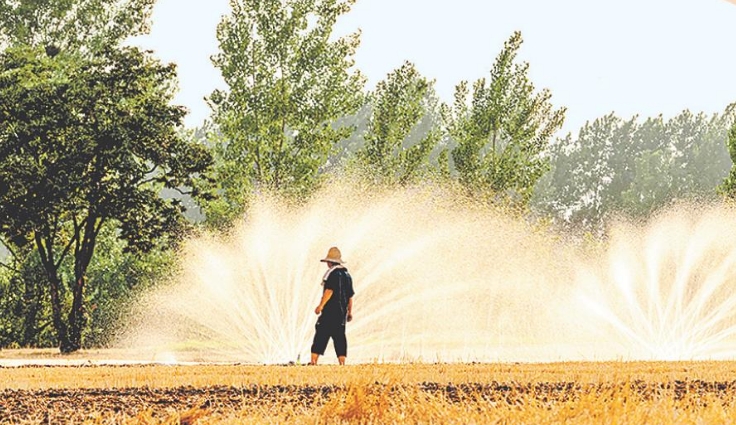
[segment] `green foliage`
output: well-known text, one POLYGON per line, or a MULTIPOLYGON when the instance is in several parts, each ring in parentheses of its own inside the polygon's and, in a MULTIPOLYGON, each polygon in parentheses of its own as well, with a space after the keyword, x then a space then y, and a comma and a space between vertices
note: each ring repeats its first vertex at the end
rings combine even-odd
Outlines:
POLYGON ((490 198, 497 202, 525 205, 531 196, 535 185, 548 168, 547 162, 542 155, 553 135, 563 125, 565 109, 554 109, 550 102, 551 94, 547 89, 537 93, 529 79, 527 63, 516 64, 515 60, 523 39, 519 32, 515 32, 505 44, 503 49, 496 59, 489 80, 482 78, 474 83, 471 97, 467 82, 461 82, 456 88, 454 105, 444 111, 450 137, 457 145, 452 152, 452 157, 459 181, 471 194, 484 198, 490 198))
POLYGON ((207 148, 180 138, 177 131, 184 113, 183 108, 169 105, 173 94, 175 73, 173 65, 162 65, 147 54, 132 48, 104 51, 92 59, 82 59, 65 53, 49 56, 39 49, 7 49, 0 57, 0 230, 7 240, 20 247, 32 242, 44 267, 48 281, 55 326, 63 352, 80 348, 84 317, 84 292, 86 272, 93 255, 98 234, 104 223, 114 222, 126 243, 126 251, 147 252, 183 230, 182 208, 178 200, 163 200, 158 194, 164 188, 177 189, 183 187, 198 188, 198 176, 212 164, 207 148), (62 318, 61 267, 68 255, 73 258, 72 306, 66 321, 62 318))
POLYGON ((723 180, 731 165, 725 145, 728 130, 734 120, 734 107, 729 107, 724 114, 709 116, 684 111, 669 121, 660 116, 640 122, 634 117, 627 121, 610 114, 585 125, 574 140, 570 134, 550 148, 552 170, 539 184, 534 202, 538 209, 555 217, 557 222, 584 231, 601 232, 607 218, 619 213, 635 217, 645 217, 662 207, 676 200, 692 200, 712 198, 716 195, 716 188, 723 180))
POLYGON ((0 3, 0 48, 15 45, 23 45, 47 48, 50 53, 61 51, 97 51, 105 47, 117 46, 128 37, 148 33, 150 18, 155 0, 6 0, 0 3))
POLYGON ((435 124, 439 115, 438 101, 433 89, 433 83, 420 75, 412 63, 406 62, 403 66, 389 74, 386 79, 378 83, 372 98, 372 111, 368 124, 368 129, 364 136, 365 144, 356 157, 358 168, 375 184, 393 185, 397 184, 404 185, 414 182, 431 172, 430 155, 436 147, 442 136, 441 130, 435 124))
MULTIPOLYGON (((148 253, 124 253, 126 242, 119 238, 117 230, 111 222, 103 226, 97 239, 97 252, 93 257, 87 272, 87 290, 84 295, 88 321, 83 333, 85 347, 101 347, 111 343, 125 324, 123 319, 138 293, 156 284, 175 267, 174 250, 155 249, 148 253)), ((13 266, 0 269, 0 348, 17 347, 51 347, 60 345, 53 326, 48 287, 43 266, 36 251, 29 250, 25 253, 13 255, 10 262, 13 266)), ((59 273, 66 279, 74 279, 73 262, 66 261, 61 265, 59 273)), ((65 285, 60 287, 62 303, 67 309, 73 304, 72 294, 65 285)))
POLYGON ((334 126, 345 127, 353 129, 352 134, 338 143, 330 154, 327 164, 320 170, 325 174, 342 171, 354 161, 355 157, 365 144, 364 136, 368 131, 369 122, 371 118, 372 114, 370 102, 370 95, 366 95, 363 104, 356 113, 341 117, 335 122, 334 126))
POLYGON ((44 270, 37 253, 27 249, 13 255, 12 267, 6 265, 0 273, 0 347, 24 347, 53 346, 56 340, 50 318, 51 314, 48 299, 44 270))
POLYGON ((726 143, 732 164, 729 174, 718 188, 719 192, 725 196, 732 199, 736 198, 736 164, 736 139, 736 119, 732 124, 728 134, 726 143))
POLYGON ((364 79, 357 71, 352 71, 354 54, 359 42, 357 33, 331 42, 332 29, 338 17, 348 11, 355 0, 230 0, 232 11, 219 25, 217 34, 221 51, 212 59, 229 87, 228 91, 215 91, 209 98, 215 123, 222 136, 217 151, 217 176, 223 201, 229 203, 229 214, 241 213, 246 206, 248 194, 253 190, 267 190, 289 196, 304 196, 316 188, 319 169, 324 166, 333 146, 350 135, 351 129, 334 125, 338 118, 355 112, 361 104, 364 79))
POLYGON ((104 226, 98 237, 97 248, 98 253, 94 256, 87 272, 88 290, 85 294, 85 300, 88 322, 84 335, 84 346, 89 347, 102 347, 114 342, 114 338, 124 330, 125 316, 138 294, 154 286, 172 274, 172 270, 176 267, 176 250, 158 247, 146 253, 125 253, 126 243, 118 237, 117 229, 111 223, 104 226))
POLYGON ((217 195, 208 199, 198 199, 204 213, 205 218, 204 225, 209 228, 214 230, 227 228, 235 217, 243 213, 248 201, 248 195, 252 188, 249 181, 243 177, 243 164, 233 160, 227 160, 230 156, 230 144, 213 123, 207 121, 203 127, 195 131, 198 138, 209 146, 213 157, 213 172, 215 176, 208 188, 217 195))
POLYGON ((206 169, 212 160, 204 147, 190 143, 178 137, 177 128, 184 113, 183 108, 169 105, 173 92, 174 67, 162 65, 146 54, 131 48, 109 52, 94 61, 77 61, 72 57, 48 57, 36 50, 11 50, 0 56, 0 148, 3 154, 0 160, 0 226, 13 237, 44 233, 60 227, 54 221, 74 222, 76 232, 89 221, 115 219, 121 223, 122 237, 128 241, 130 250, 148 250, 160 238, 179 224, 181 208, 174 202, 166 202, 157 195, 161 188, 196 187, 196 173, 206 169))

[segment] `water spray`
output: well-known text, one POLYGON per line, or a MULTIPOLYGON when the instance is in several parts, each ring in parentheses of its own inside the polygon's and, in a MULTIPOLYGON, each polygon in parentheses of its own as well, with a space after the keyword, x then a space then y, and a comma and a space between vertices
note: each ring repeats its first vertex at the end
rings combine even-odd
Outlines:
POLYGON ((619 360, 679 360, 729 358, 736 353, 736 247, 736 214, 725 206, 671 208, 646 224, 619 223, 612 226, 611 238, 592 247, 574 243, 549 229, 541 229, 489 207, 467 202, 451 191, 434 187, 418 187, 392 192, 365 191, 346 185, 332 185, 299 208, 265 197, 255 200, 251 209, 227 237, 204 235, 187 242, 182 254, 182 269, 174 276, 172 284, 147 297, 131 331, 120 344, 176 353, 176 357, 260 364, 300 364, 301 356, 308 353, 316 319, 312 311, 322 289, 313 283, 324 273, 319 261, 326 246, 339 245, 347 258, 355 289, 355 319, 347 327, 349 362, 519 361, 524 362, 619 360), (339 193, 343 207, 336 209, 333 195, 339 193))

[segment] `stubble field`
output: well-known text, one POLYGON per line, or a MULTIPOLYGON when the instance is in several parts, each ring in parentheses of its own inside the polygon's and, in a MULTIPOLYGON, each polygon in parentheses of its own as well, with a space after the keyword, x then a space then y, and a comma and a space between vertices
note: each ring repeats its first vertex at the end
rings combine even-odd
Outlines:
POLYGON ((230 364, 148 365, 105 365, 95 364, 15 366, 0 367, 0 422, 25 424, 72 423, 105 424, 198 424, 283 423, 306 424, 326 423, 347 424, 426 423, 449 424, 712 424, 736 423, 736 362, 585 362, 537 364, 377 364, 338 366, 266 366, 230 364))

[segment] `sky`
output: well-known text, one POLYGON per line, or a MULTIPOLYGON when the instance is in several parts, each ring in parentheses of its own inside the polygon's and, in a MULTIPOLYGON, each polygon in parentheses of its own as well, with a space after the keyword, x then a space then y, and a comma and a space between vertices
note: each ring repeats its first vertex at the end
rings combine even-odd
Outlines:
MULTIPOLYGON (((551 92, 553 105, 567 107, 566 122, 562 132, 575 134, 584 123, 613 112, 624 118, 664 115, 667 119, 686 109, 694 112, 721 113, 729 103, 736 102, 736 0, 363 0, 358 0, 352 10, 338 21, 335 30, 337 37, 361 29, 361 45, 356 54, 356 65, 368 80, 368 90, 407 60, 413 62, 424 76, 434 80, 437 93, 443 101, 450 102, 456 85, 463 80, 472 81, 488 76, 496 56, 514 31, 521 31, 524 41, 517 58, 530 64, 529 76, 537 89, 548 88, 551 92)), ((152 50, 161 60, 178 64, 180 90, 174 101, 190 109, 184 124, 197 127, 211 114, 203 99, 215 89, 225 87, 218 70, 211 65, 210 56, 218 51, 215 29, 222 16, 229 11, 228 0, 158 0, 154 10, 152 32, 133 43, 152 50)))

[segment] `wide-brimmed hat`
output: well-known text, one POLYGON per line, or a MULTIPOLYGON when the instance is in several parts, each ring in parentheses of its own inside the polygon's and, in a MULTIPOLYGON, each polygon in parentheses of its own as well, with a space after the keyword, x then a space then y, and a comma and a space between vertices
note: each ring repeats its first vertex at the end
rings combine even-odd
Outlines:
POLYGON ((341 257, 341 253, 339 249, 336 247, 330 247, 326 256, 326 257, 320 260, 322 262, 329 262, 339 264, 343 264, 344 262, 341 257))

